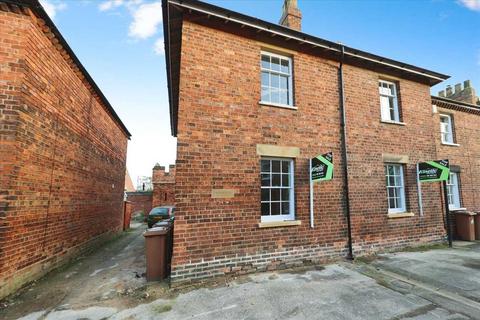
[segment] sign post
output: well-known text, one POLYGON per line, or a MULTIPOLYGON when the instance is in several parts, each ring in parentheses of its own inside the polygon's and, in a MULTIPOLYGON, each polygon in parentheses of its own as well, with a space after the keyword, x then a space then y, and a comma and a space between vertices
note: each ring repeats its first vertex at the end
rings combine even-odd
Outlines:
POLYGON ((331 152, 309 159, 309 170, 310 178, 309 176, 310 188, 310 227, 314 228, 313 200, 313 184, 314 182, 331 180, 333 177, 333 154, 334 153, 331 152))
POLYGON ((423 216, 424 214, 423 208, 422 193, 421 183, 420 179, 419 170, 419 166, 418 162, 416 166, 417 168, 417 185, 418 201, 420 216, 423 216))
MULTIPOLYGON (((446 224, 449 246, 452 247, 452 233, 450 219, 449 220, 450 213, 448 201, 448 197, 447 182, 449 178, 450 174, 449 164, 449 160, 439 160, 435 161, 429 161, 417 164, 417 174, 419 182, 434 182, 441 181, 443 186, 443 193, 446 215, 446 224)), ((419 196, 419 200, 421 203, 421 196, 419 196)))

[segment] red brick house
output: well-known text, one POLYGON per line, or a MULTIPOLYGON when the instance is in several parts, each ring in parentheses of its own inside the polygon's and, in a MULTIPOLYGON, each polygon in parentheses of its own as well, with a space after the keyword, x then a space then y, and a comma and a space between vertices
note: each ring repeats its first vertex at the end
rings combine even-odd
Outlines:
POLYGON ((168 173, 165 171, 165 167, 156 164, 153 169, 152 176, 153 192, 152 203, 152 207, 167 205, 175 205, 175 165, 170 165, 168 173))
POLYGON ((446 97, 440 91, 440 96, 432 98, 434 123, 441 124, 437 131, 436 140, 436 146, 438 157, 447 158, 450 160, 450 179, 448 182, 448 193, 450 209, 455 211, 465 209, 469 211, 480 212, 480 138, 480 104, 474 90, 471 86, 470 81, 466 80, 463 89, 460 83, 455 86, 455 93, 446 97))
MULTIPOLYGON (((457 148, 458 158, 453 159, 454 146, 440 145, 440 114, 433 112, 430 88, 449 76, 352 48, 301 32, 301 14, 295 1, 285 0, 280 26, 206 3, 192 0, 163 0, 164 28, 172 135, 177 137, 175 238, 172 277, 174 283, 233 273, 242 273, 286 267, 358 254, 442 240, 446 234, 443 221, 442 193, 438 183, 422 184, 423 210, 421 214, 418 198, 416 168, 418 162, 452 156, 453 164, 468 167, 479 179, 478 160, 472 168, 457 148), (314 213, 312 221, 309 212, 309 158, 333 151, 335 166, 333 180, 316 184, 314 188, 314 213)), ((477 108, 439 99, 437 110, 451 112, 470 128, 475 128, 477 108)), ((474 195, 479 186, 473 184, 464 190, 471 190, 471 200, 464 200, 469 210, 480 210, 474 195)), ((472 145, 461 132, 457 131, 462 146, 472 145)))
POLYGON ((108 238, 112 233, 122 230, 126 153, 129 133, 105 97, 77 58, 37 0, 0 0, 0 233, 0 298, 65 262, 83 250, 108 238))

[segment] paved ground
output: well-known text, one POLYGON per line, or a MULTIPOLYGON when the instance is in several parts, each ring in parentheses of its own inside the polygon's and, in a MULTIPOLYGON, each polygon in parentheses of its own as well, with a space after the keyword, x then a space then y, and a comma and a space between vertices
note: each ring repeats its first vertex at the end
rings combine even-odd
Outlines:
POLYGON ((369 319, 414 319, 418 320, 437 319, 480 319, 480 244, 456 248, 380 255, 376 260, 362 259, 355 264, 341 263, 302 272, 278 273, 264 273, 238 279, 220 286, 173 293, 163 284, 146 284, 143 276, 144 266, 142 226, 137 227, 116 241, 105 246, 92 255, 81 259, 66 268, 48 276, 9 301, 9 306, 0 311, 0 319, 150 319, 369 319))
MULTIPOLYGON (((22 290, 18 295, 4 302, 8 307, 0 310, 0 319, 14 319, 37 311, 46 314, 55 310, 79 309, 99 305, 114 308, 123 308, 129 306, 136 306, 143 293, 140 289, 147 283, 142 275, 145 271, 144 245, 142 233, 145 228, 142 224, 136 223, 131 231, 123 233, 122 236, 104 246, 94 253, 85 257, 81 257, 68 266, 48 275, 43 279, 22 290)), ((35 316, 28 319, 37 319, 35 316)))

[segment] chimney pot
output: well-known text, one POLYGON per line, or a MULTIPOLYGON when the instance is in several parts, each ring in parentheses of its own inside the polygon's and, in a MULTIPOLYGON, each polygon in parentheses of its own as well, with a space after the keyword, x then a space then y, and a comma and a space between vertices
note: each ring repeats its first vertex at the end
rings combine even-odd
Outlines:
POLYGON ((301 22, 302 16, 300 11, 298 8, 297 0, 284 0, 282 17, 281 18, 279 22, 282 25, 298 31, 301 31, 301 22))
POLYGON ((438 92, 438 96, 443 97, 445 97, 445 90, 442 90, 438 92))
POLYGON ((471 87, 471 81, 469 80, 465 80, 464 83, 464 88, 466 89, 471 87))

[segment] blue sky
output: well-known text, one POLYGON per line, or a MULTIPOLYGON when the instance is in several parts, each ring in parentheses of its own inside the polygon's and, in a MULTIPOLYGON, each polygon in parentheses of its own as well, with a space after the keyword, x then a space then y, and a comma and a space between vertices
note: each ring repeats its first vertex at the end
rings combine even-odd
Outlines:
MULTIPOLYGON (((138 0, 40 0, 76 54, 114 107, 133 136, 129 144, 127 166, 135 183, 137 175, 151 175, 151 170, 156 162, 167 166, 174 163, 176 154, 175 141, 170 135, 162 27, 160 1, 138 0)), ((451 75, 451 79, 432 88, 434 95, 448 84, 453 85, 469 78, 480 93, 480 0, 404 0, 400 1, 360 0, 298 0, 303 15, 302 26, 304 32, 353 47, 443 73, 451 75)), ((273 22, 279 22, 283 0, 209 0, 207 2, 273 22)))

